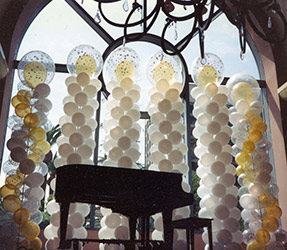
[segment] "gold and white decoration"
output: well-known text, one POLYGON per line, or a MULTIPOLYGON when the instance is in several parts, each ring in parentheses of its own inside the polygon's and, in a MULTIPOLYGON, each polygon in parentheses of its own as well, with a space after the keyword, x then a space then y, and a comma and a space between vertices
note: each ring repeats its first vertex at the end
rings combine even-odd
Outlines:
MULTIPOLYGON (((229 112, 226 105, 228 100, 228 89, 224 86, 219 86, 222 80, 223 68, 223 63, 215 54, 207 53, 204 59, 198 58, 194 61, 192 68, 193 76, 197 86, 192 89, 191 94, 195 100, 194 104, 193 115, 196 119, 195 127, 193 131, 193 136, 198 140, 194 152, 199 159, 196 173, 201 178, 199 187, 197 193, 201 199, 200 206, 199 217, 208 218, 213 218, 212 224, 213 240, 215 249, 222 249, 226 248, 241 249, 242 235, 239 229, 240 210, 237 207, 237 196, 238 190, 235 185, 235 168, 232 164, 232 149, 229 143, 232 130, 228 127, 229 117, 229 112)), ((208 244, 208 235, 206 229, 202 235, 203 241, 208 244)), ((207 244, 205 249, 210 249, 207 244)))
MULTIPOLYGON (((95 146, 94 137, 94 132, 97 127, 95 117, 95 113, 99 106, 97 99, 98 93, 103 85, 97 78, 101 71, 103 62, 100 53, 91 46, 87 45, 80 45, 73 49, 70 53, 67 60, 67 67, 71 76, 67 77, 65 83, 66 83, 68 95, 63 100, 63 107, 65 115, 61 117, 59 122, 61 126, 62 135, 57 139, 57 143, 59 156, 55 161, 55 167, 72 164, 93 164, 93 155, 95 146)), ((84 226, 85 218, 90 213, 90 208, 88 204, 78 203, 70 204, 66 238, 87 238, 87 231, 84 226)), ((60 212, 59 205, 53 200, 47 204, 47 212, 51 215, 50 224, 44 229, 44 235, 47 240, 45 248, 48 250, 56 249, 59 244, 59 232, 60 212)), ((55 179, 52 179, 50 186, 55 191, 55 179)))
MULTIPOLYGON (((189 168, 185 162, 185 156, 188 149, 184 140, 186 129, 183 117, 185 106, 180 97, 183 87, 182 83, 177 81, 180 79, 181 69, 179 62, 176 57, 167 56, 160 51, 150 57, 147 66, 147 70, 151 70, 146 74, 150 75, 149 79, 152 81, 153 85, 149 90, 150 101, 148 111, 151 118, 151 124, 148 131, 149 137, 152 144, 150 151, 150 159, 152 163, 149 169, 154 171, 175 172, 184 174, 188 174, 189 168)), ((152 234, 152 240, 163 240, 163 223, 161 214, 157 214, 153 216, 155 229, 152 234)), ((186 247, 185 234, 183 230, 174 230, 174 244, 173 249, 183 249, 186 247)), ((184 208, 175 209, 173 213, 173 220, 185 218, 189 217, 190 211, 189 207, 182 207, 184 208)), ((190 192, 190 186, 184 178, 182 182, 183 191, 190 192)))

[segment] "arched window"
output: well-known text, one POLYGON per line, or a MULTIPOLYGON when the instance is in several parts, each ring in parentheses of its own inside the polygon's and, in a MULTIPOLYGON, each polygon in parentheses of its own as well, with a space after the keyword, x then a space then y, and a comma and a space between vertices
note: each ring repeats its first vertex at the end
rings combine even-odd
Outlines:
MULTIPOLYGON (((103 55, 109 45, 108 39, 104 39, 103 35, 98 31, 94 29, 95 25, 90 25, 93 21, 93 17, 97 22, 99 21, 98 4, 94 1, 68 1, 60 0, 58 1, 52 1, 38 14, 26 31, 21 42, 17 53, 16 60, 20 60, 22 56, 30 51, 37 50, 43 51, 50 55, 56 64, 66 64, 69 52, 75 47, 81 44, 86 44, 91 45, 97 49, 103 55), (80 13, 84 13, 87 12, 86 16, 81 16, 80 13)), ((259 59, 256 48, 251 41, 243 60, 240 57, 240 50, 237 30, 227 19, 223 13, 212 22, 209 29, 205 34, 205 51, 213 53, 220 57, 224 64, 224 76, 229 77, 236 73, 242 72, 251 74, 258 79, 264 76, 259 59)), ((51 128, 57 125, 60 117, 63 115, 63 109, 62 98, 66 96, 66 92, 65 79, 68 75, 62 72, 56 72, 54 79, 50 84, 51 90, 50 100, 52 101, 53 107, 49 114, 49 119, 51 123, 46 125, 51 128)), ((141 60, 141 74, 143 75, 141 84, 142 90, 142 99, 140 100, 141 110, 145 111, 147 105, 148 89, 150 85, 146 79, 145 65, 151 55, 161 50, 160 46, 146 42, 131 42, 124 45, 132 48, 137 51, 141 60)), ((197 36, 195 36, 182 54, 188 67, 189 75, 192 62, 200 53, 197 36)), ((175 44, 179 36, 183 36, 188 27, 188 23, 184 23, 171 26, 168 30, 168 40, 175 44)), ((123 35, 122 30, 112 27, 108 24, 102 19, 99 24, 110 37, 115 40, 123 35)), ((13 78, 11 97, 16 94, 19 81, 17 74, 17 68, 13 78)), ((164 20, 159 16, 159 22, 150 32, 154 34, 160 34, 164 20)), ((8 160, 9 154, 7 150, 3 150, 2 165, 8 160)), ((1 179, 0 186, 2 186, 5 174, 1 167, 1 179)), ((139 164, 144 164, 144 152, 142 152, 143 158, 140 159, 139 164)), ((7 129, 6 136, 6 142, 9 137, 10 129, 7 129)), ((99 157, 104 157, 104 155, 99 147, 99 157)), ((113 10, 105 10, 110 15, 114 14, 113 10)), ((10 108, 10 115, 13 115, 14 110, 10 108)), ((184 12, 184 8, 175 11, 184 12)), ((58 148, 54 147, 52 151, 56 152, 58 148)), ((144 131, 141 137, 144 138, 144 131)), ((104 81, 106 76, 104 71, 104 81)), ((103 102, 106 98, 102 97, 103 102)), ((144 144, 141 149, 144 150, 144 144)), ((104 111, 102 113, 104 117, 104 111)))

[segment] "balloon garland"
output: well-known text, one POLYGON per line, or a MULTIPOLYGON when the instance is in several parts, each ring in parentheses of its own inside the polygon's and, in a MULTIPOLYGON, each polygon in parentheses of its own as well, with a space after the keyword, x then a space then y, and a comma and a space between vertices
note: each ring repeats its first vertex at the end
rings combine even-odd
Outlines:
MULTIPOLYGON (((183 87, 181 83, 175 81, 175 75, 180 68, 175 58, 166 55, 162 52, 158 52, 149 59, 149 61, 154 61, 152 70, 150 79, 154 85, 149 89, 150 101, 148 112, 151 118, 151 124, 148 131, 150 140, 152 144, 150 151, 150 158, 151 164, 148 170, 170 172, 176 172, 184 174, 188 174, 189 168, 185 162, 184 157, 187 152, 187 148, 183 139, 185 135, 186 128, 182 118, 185 107, 180 97, 183 87)), ((152 240, 163 240, 163 222, 161 214, 153 215, 155 229, 152 233, 152 240)), ((183 230, 174 230, 174 242, 173 249, 186 249, 186 239, 183 230)), ((189 217, 190 211, 189 206, 184 208, 175 209, 173 213, 173 220, 189 217)), ((182 182, 183 191, 190 192, 190 187, 184 178, 182 182)))
MULTIPOLYGON (((93 164, 92 158, 95 145, 93 137, 93 133, 97 126, 97 123, 94 117, 99 105, 98 101, 96 100, 98 92, 102 88, 102 83, 96 78, 101 71, 102 65, 102 59, 99 52, 92 47, 87 45, 80 45, 73 49, 68 56, 67 65, 68 70, 72 76, 67 77, 65 82, 67 87, 68 96, 63 99, 63 107, 65 115, 60 118, 60 122, 62 134, 57 140, 59 157, 54 162, 56 168, 68 164, 93 164)), ((88 234, 84 226, 85 218, 90 212, 89 204, 77 203, 70 204, 66 238, 86 238, 88 234)), ((59 244, 60 209, 55 200, 51 200, 47 205, 47 212, 51 215, 50 220, 50 224, 44 229, 44 235, 47 240, 45 247, 48 250, 57 249, 59 244)), ((51 182, 50 186, 53 191, 55 190, 55 177, 51 182)))
POLYGON ((3 170, 6 175, 5 185, 1 187, 0 194, 3 199, 1 204, 9 219, 0 229, 0 243, 1 249, 15 249, 21 246, 36 250, 42 249, 42 242, 38 236, 40 232, 39 224, 43 218, 42 212, 39 210, 40 202, 44 196, 44 190, 40 187, 44 182, 44 177, 48 171, 47 165, 43 161, 45 157, 50 151, 50 144, 46 140, 46 134, 51 128, 47 118, 48 113, 52 107, 52 103, 47 98, 50 93, 50 88, 48 85, 54 77, 54 64, 50 56, 43 52, 39 51, 33 51, 23 56, 18 66, 18 74, 21 81, 18 85, 18 93, 12 98, 11 103, 16 113, 10 117, 7 126, 13 130, 10 138, 7 142, 7 147, 10 151, 10 158, 4 163, 3 170))
POLYGON ((230 120, 233 125, 232 140, 234 144, 233 149, 237 165, 236 172, 238 176, 238 182, 241 186, 239 193, 240 198, 239 202, 243 209, 241 213, 244 224, 243 240, 246 245, 248 250, 261 249, 284 249, 283 245, 276 240, 276 234, 283 234, 278 230, 279 226, 279 222, 282 212, 278 204, 278 200, 276 197, 278 193, 278 187, 273 181, 271 176, 272 168, 268 155, 270 147, 268 140, 264 134, 267 130, 267 126, 261 116, 263 109, 263 105, 258 101, 259 97, 258 92, 259 85, 255 79, 251 76, 246 74, 236 74, 230 78, 227 83, 230 93, 230 101, 234 106, 230 108, 230 120))
MULTIPOLYGON (((103 147, 107 153, 107 158, 103 163, 104 166, 109 166, 127 168, 138 168, 136 163, 140 156, 138 141, 140 136, 141 127, 138 123, 140 116, 139 106, 137 104, 140 98, 140 86, 136 84, 137 69, 139 61, 137 53, 133 50, 127 47, 123 47, 114 51, 107 60, 106 65, 111 79, 106 86, 110 94, 107 101, 108 114, 103 123, 106 134, 103 147)), ((116 239, 125 240, 129 239, 129 228, 128 219, 124 216, 117 213, 113 213, 110 209, 100 208, 103 215, 101 222, 101 228, 99 231, 99 239, 116 239)), ((123 249, 123 245, 107 244, 100 244, 100 249, 123 249)))
MULTIPOLYGON (((223 65, 220 59, 216 56, 212 54, 207 54, 203 60, 197 58, 194 62, 192 68, 193 76, 197 86, 192 89, 191 95, 195 100, 194 104, 193 115, 196 119, 195 127, 192 133, 197 140, 196 146, 194 153, 199 160, 196 172, 201 179, 197 193, 201 199, 200 206, 199 217, 208 218, 213 218, 212 226, 214 246, 215 249, 242 249, 240 245, 242 239, 242 235, 239 229, 240 210, 236 207, 238 190, 235 185, 235 168, 232 164, 232 148, 228 144, 230 139, 231 131, 228 125, 229 119, 229 114, 226 106, 228 99, 228 89, 223 86, 218 86, 222 78, 223 65)), ((206 228, 202 235, 203 241, 208 244, 208 236, 206 228)), ((209 244, 204 248, 209 250, 209 244)))

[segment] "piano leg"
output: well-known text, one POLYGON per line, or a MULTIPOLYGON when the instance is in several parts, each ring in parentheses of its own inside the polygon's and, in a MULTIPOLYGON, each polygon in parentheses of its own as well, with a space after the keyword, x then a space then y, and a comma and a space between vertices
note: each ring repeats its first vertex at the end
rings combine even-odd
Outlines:
POLYGON ((135 245, 136 229, 136 224, 137 218, 132 216, 129 217, 129 222, 130 238, 130 244, 129 242, 126 248, 126 250, 135 250, 135 245))
POLYGON ((148 249, 147 246, 149 246, 149 221, 150 217, 146 215, 145 215, 141 217, 140 218, 140 233, 142 244, 141 242, 141 247, 146 247, 142 249, 148 249))
POLYGON ((67 202, 62 202, 60 205, 60 245, 58 249, 67 249, 71 248, 71 242, 69 242, 65 241, 66 237, 67 223, 68 219, 69 205, 71 205, 67 202))
POLYGON ((165 210, 162 212, 163 222, 164 232, 165 250, 172 250, 173 242, 173 230, 171 225, 172 219, 172 210, 165 210))

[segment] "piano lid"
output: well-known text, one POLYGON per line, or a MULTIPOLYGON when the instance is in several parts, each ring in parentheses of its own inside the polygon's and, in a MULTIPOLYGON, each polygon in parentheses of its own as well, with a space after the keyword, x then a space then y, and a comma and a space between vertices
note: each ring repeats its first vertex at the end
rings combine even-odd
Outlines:
POLYGON ((176 173, 159 172, 146 170, 121 168, 89 165, 66 165, 56 169, 57 175, 55 197, 58 202, 84 202, 96 204, 111 208, 119 212, 124 213, 118 210, 129 210, 136 209, 141 210, 148 209, 150 214, 151 209, 155 210, 165 205, 178 207, 192 204, 193 196, 183 191, 181 186, 182 178, 182 174, 176 173))

